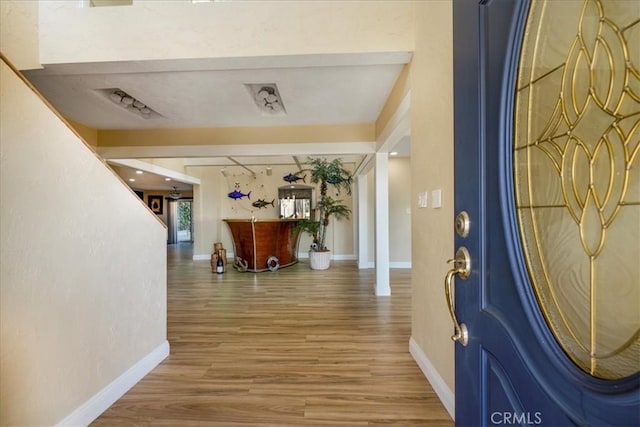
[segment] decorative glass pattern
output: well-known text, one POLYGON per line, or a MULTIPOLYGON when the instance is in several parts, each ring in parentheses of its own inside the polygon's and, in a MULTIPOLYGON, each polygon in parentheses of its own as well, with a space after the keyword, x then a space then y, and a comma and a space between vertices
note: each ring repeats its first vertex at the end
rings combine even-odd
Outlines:
POLYGON ((516 102, 513 156, 517 212, 525 258, 536 295, 549 326, 563 349, 579 367, 593 376, 606 379, 623 378, 640 371, 640 2, 624 0, 532 0, 521 53, 516 102))

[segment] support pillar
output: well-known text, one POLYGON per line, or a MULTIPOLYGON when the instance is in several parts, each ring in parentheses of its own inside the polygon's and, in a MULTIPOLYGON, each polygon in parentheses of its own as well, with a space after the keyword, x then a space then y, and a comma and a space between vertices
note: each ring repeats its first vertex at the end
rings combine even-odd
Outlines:
POLYGON ((367 174, 362 174, 357 176, 356 180, 357 190, 358 225, 358 269, 367 269, 369 266, 368 250, 369 244, 369 238, 368 227, 369 221, 367 204, 368 206, 368 191, 367 174))
POLYGON ((389 202, 388 191, 389 187, 388 158, 388 153, 384 152, 379 152, 375 154, 375 234, 376 258, 375 262, 376 270, 375 296, 389 296, 391 293, 389 271, 389 202))

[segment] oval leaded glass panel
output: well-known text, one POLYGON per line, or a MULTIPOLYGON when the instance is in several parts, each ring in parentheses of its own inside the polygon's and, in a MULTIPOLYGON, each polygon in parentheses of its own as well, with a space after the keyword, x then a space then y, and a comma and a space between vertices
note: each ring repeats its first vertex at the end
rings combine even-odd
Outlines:
POLYGON ((547 321, 561 347, 579 367, 593 376, 606 379, 616 379, 635 374, 640 367, 640 2, 623 0, 552 1, 532 0, 520 58, 515 114, 513 158, 517 212, 525 258, 536 296, 547 321))

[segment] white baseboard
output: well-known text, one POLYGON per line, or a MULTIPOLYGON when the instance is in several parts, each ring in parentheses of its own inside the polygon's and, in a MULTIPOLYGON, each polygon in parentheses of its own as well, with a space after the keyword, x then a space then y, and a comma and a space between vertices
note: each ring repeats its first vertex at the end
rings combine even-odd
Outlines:
MULTIPOLYGON (((390 262, 389 264, 389 268, 400 269, 411 269, 412 267, 412 263, 410 262, 390 262)), ((359 263, 358 266, 359 269, 374 269, 375 267, 375 262, 373 261, 369 261, 367 262, 359 263)))
POLYGON ((358 262, 358 268, 361 269, 371 269, 375 268, 375 263, 373 262, 366 261, 362 262, 358 262))
MULTIPOLYGON (((331 258, 333 260, 356 260, 357 256, 354 254, 333 254, 331 258)), ((304 252, 298 252, 298 259, 308 259, 309 257, 308 251, 304 252)))
MULTIPOLYGON (((331 256, 333 260, 356 260, 357 256, 354 254, 335 254, 331 256)), ((207 261, 211 259, 211 254, 194 254, 192 258, 194 261, 199 260, 207 260, 207 261)), ((308 251, 304 252, 298 252, 298 259, 309 259, 308 251)), ((234 253, 227 251, 227 259, 234 259, 234 253)), ((396 268, 406 268, 404 267, 393 267, 396 268)))
MULTIPOLYGON (((332 254, 332 259, 337 261, 344 260, 357 260, 357 256, 354 254, 332 254)), ((407 269, 412 269, 412 262, 390 262, 389 265, 390 268, 407 269)), ((202 260, 210 260, 212 254, 194 254, 192 259, 195 261, 202 260)), ((360 269, 367 268, 375 268, 375 262, 371 261, 364 263, 364 267, 359 264, 360 269)), ((309 259, 308 251, 303 252, 298 252, 298 259, 309 259)), ((234 257, 233 252, 227 251, 227 259, 233 259, 234 257)))
POLYGON ((409 343, 410 353, 431 385, 453 420, 455 420, 455 396, 444 380, 413 338, 412 336, 409 343))
POLYGON ((354 254, 334 254, 332 257, 333 260, 356 260, 357 258, 358 257, 354 254))
POLYGON ((405 269, 411 269, 412 267, 412 263, 410 262, 390 262, 389 265, 390 268, 405 269))
POLYGON ((169 355, 170 349, 169 342, 165 341, 92 397, 57 424, 57 426, 87 426, 97 418, 169 355))
MULTIPOLYGON (((203 260, 210 261, 211 257, 211 254, 194 254, 192 258, 195 261, 203 260)), ((234 259, 235 257, 233 252, 227 251, 227 259, 234 259)))

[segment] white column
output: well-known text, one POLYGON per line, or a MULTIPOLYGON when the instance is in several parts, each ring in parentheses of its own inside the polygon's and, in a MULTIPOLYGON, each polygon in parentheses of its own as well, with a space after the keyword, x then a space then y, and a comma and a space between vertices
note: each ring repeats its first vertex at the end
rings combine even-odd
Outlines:
POLYGON ((375 292, 376 296, 387 296, 391 294, 389 274, 389 204, 388 191, 389 187, 388 180, 388 153, 384 152, 378 152, 375 156, 375 230, 376 258, 375 262, 376 270, 376 279, 375 292))
POLYGON ((358 227, 358 269, 364 269, 368 268, 369 261, 368 256, 368 208, 367 210, 368 195, 367 174, 362 174, 357 176, 356 180, 357 192, 358 227))

